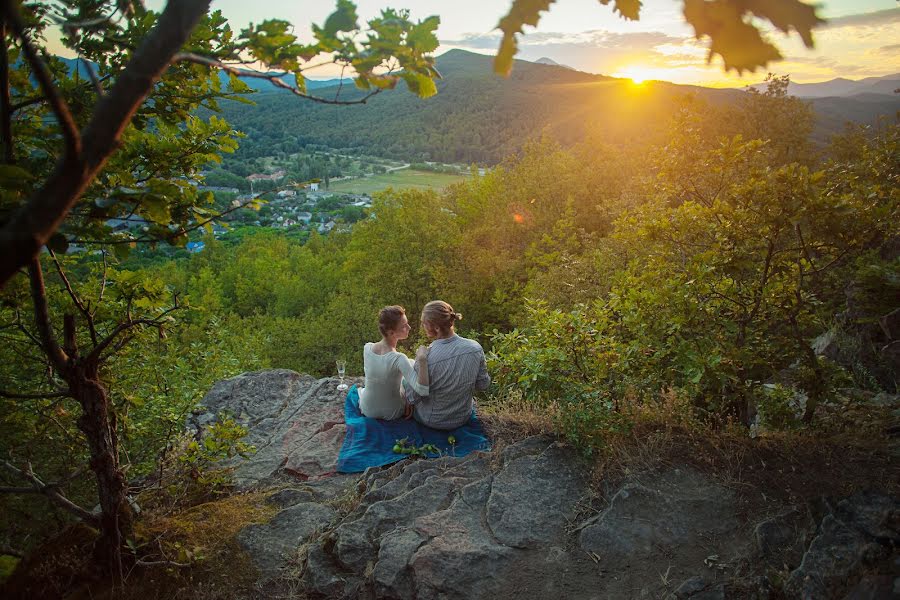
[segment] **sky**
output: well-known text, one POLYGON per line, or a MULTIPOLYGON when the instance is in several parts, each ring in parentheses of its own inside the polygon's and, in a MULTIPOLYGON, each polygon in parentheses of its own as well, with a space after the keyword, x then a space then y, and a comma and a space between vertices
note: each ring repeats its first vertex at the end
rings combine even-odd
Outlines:
MULTIPOLYGON (((544 57, 582 71, 641 80, 652 79, 719 87, 738 87, 763 80, 766 73, 762 70, 739 77, 734 71, 725 74, 720 57, 707 64, 705 42, 695 40, 681 13, 681 0, 644 0, 639 22, 626 21, 596 0, 558 0, 543 16, 538 27, 529 29, 520 42, 519 58, 532 61, 544 57)), ((807 49, 797 37, 771 31, 769 37, 780 49, 786 60, 770 64, 767 71, 790 75, 793 82, 806 83, 842 77, 854 79, 900 73, 900 0, 827 0, 819 3, 820 13, 829 23, 814 31, 815 49, 807 49)), ((375 17, 384 7, 408 8, 415 20, 438 14, 442 21, 437 33, 441 43, 436 55, 455 47, 485 54, 495 54, 500 38, 495 26, 510 6, 509 0, 356 0, 361 19, 375 17)), ((268 18, 282 18, 294 23, 301 38, 309 39, 309 23, 322 23, 335 6, 330 0, 213 0, 212 7, 220 10, 236 30, 268 18)), ((160 10, 166 3, 162 0, 148 0, 148 7, 160 10)), ((325 68, 309 75, 322 78, 336 75, 325 68)))

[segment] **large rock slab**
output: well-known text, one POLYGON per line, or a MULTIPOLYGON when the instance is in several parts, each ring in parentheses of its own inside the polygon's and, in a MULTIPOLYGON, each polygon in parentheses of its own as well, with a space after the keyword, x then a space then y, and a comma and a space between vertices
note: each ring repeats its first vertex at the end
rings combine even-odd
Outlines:
POLYGON ((205 426, 215 421, 220 413, 228 413, 249 430, 246 442, 256 447, 256 453, 248 460, 238 458, 230 462, 234 469, 234 482, 240 490, 282 482, 321 478, 334 473, 338 452, 344 437, 343 392, 336 391, 337 379, 317 379, 288 370, 277 369, 245 373, 233 378, 217 382, 202 400, 203 411, 189 418, 189 425, 199 432, 205 426))
MULTIPOLYGON (((611 593, 629 597, 665 595, 658 582, 665 580, 683 581, 694 576, 710 581, 721 580, 723 575, 734 572, 741 558, 752 551, 751 535, 741 518, 739 505, 735 492, 709 475, 683 465, 634 475, 628 478, 612 496, 607 508, 582 524, 578 539, 578 546, 594 558, 602 569, 614 575, 606 587, 611 593)), ((716 597, 724 588, 710 586, 697 593, 699 597, 716 597)))
POLYGON ((359 506, 325 539, 310 550, 304 580, 308 591, 330 597, 443 598, 487 598, 507 594, 520 582, 515 574, 528 569, 535 581, 562 580, 566 575, 559 567, 568 521, 574 518, 579 501, 589 493, 586 467, 571 451, 545 436, 519 442, 504 453, 498 466, 487 454, 474 454, 464 458, 447 457, 398 465, 366 477, 366 491, 359 506))
MULTIPOLYGON (((900 542, 900 501, 883 495, 860 493, 839 502, 833 512, 825 516, 799 567, 791 573, 785 584, 785 591, 789 597, 816 598, 831 598, 852 585, 865 573, 871 575, 871 566, 890 557, 892 553, 896 559, 900 542)), ((896 571, 889 576, 900 576, 896 571)), ((865 582, 860 582, 861 587, 865 588, 865 582)))
POLYGON ((299 503, 278 513, 272 520, 264 524, 256 524, 245 527, 237 536, 238 543, 250 556, 264 578, 271 578, 277 575, 279 571, 305 541, 316 532, 326 527, 336 514, 333 509, 318 503, 299 503))
POLYGON ((525 456, 513 460, 493 478, 486 509, 486 521, 497 541, 506 546, 518 548, 526 548, 546 545, 563 537, 566 524, 574 516, 571 499, 583 496, 586 492, 584 473, 571 459, 570 453, 557 445, 537 455, 525 456))
POLYGON ((627 482, 613 497, 608 508, 597 516, 594 522, 583 528, 579 537, 579 544, 583 549, 612 561, 623 563, 635 561, 664 549, 675 550, 682 546, 700 542, 702 538, 721 538, 732 532, 735 527, 737 508, 733 491, 716 482, 708 476, 687 467, 649 474, 638 481, 627 482))

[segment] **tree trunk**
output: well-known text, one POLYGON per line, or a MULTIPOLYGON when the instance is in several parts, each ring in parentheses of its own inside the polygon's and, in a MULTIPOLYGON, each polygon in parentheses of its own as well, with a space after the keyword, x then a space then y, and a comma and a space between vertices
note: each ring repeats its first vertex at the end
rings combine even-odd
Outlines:
POLYGON ((107 392, 97 377, 97 367, 77 363, 65 376, 72 395, 82 406, 82 414, 77 423, 79 428, 84 434, 89 445, 91 458, 90 465, 96 476, 99 500, 102 512, 100 537, 95 547, 95 559, 120 581, 122 573, 122 555, 127 539, 133 537, 133 515, 126 495, 127 487, 125 478, 119 464, 118 445, 115 414, 111 409, 107 392))

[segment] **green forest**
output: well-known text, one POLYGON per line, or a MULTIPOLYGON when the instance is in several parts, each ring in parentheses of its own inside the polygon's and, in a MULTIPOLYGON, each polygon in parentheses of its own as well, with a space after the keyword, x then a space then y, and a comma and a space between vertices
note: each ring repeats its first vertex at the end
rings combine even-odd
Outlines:
MULTIPOLYGON (((443 134, 430 140, 408 126, 392 136, 389 119, 347 106, 316 106, 285 93, 266 100, 266 110, 247 104, 250 89, 233 74, 226 84, 207 64, 177 61, 151 91, 153 102, 139 102, 108 160, 95 164, 90 156, 59 178, 80 191, 64 218, 3 252, 26 258, 9 268, 0 295, 0 449, 5 466, 1 498, 0 574, 77 519, 102 532, 98 563, 116 564, 111 547, 135 559, 150 542, 141 530, 142 517, 123 506, 126 488, 152 514, 227 496, 230 480, 215 462, 249 452, 244 429, 226 414, 200 445, 184 433, 184 422, 215 382, 249 371, 278 368, 333 378, 335 359, 347 360, 349 376, 363 376, 362 344, 378 340, 377 311, 391 303, 405 306, 413 332, 402 348, 409 354, 426 339, 418 319, 425 302, 442 298, 464 316, 458 332, 483 344, 494 384, 478 401, 485 414, 535 414, 585 456, 601 461, 614 438, 647 424, 678 425, 705 437, 736 431, 743 436, 827 436, 855 431, 855 405, 877 393, 898 394, 898 305, 900 294, 900 129, 894 116, 816 139, 814 108, 787 93, 788 77, 770 76, 763 91, 708 93, 656 92, 623 87, 604 97, 611 125, 579 129, 576 121, 527 131, 486 110, 478 127, 445 118, 443 134), (332 149, 382 147, 384 156, 495 164, 439 191, 410 189, 380 191, 356 221, 322 235, 313 230, 303 241, 275 229, 247 228, 233 241, 215 239, 212 228, 235 210, 261 210, 259 198, 223 206, 193 184, 210 172, 213 185, 247 186, 232 168, 246 158, 296 153, 327 140, 332 149), (322 110, 347 114, 339 136, 312 129, 282 145, 284 118, 292 110, 318 120, 322 110), (204 251, 174 258, 156 248, 184 246, 190 240, 204 240, 204 251), (622 123, 615 113, 642 92, 653 99, 622 123), (137 218, 139 229, 116 230, 109 220, 137 218), (100 513, 77 512, 100 504, 100 513)), ((0 222, 24 228, 18 212, 69 157, 104 141, 92 136, 99 104, 116 98, 107 75, 120 71, 133 49, 86 28, 76 47, 101 69, 94 83, 48 55, 43 75, 16 29, 6 29, 5 157, 0 170, 0 222), (59 113, 53 102, 29 102, 45 78, 54 80, 69 109, 59 113)), ((311 49, 300 47, 283 22, 266 22, 236 36, 219 13, 203 14, 184 44, 189 51, 223 60, 238 48, 289 72, 298 56, 334 50, 357 19, 350 2, 340 2, 311 49)), ((368 23, 384 56, 404 56, 400 83, 414 92, 390 91, 411 107, 431 93, 435 24, 392 13, 393 21, 368 23)), ((298 179, 340 174, 341 161, 312 152, 294 158, 298 179)), ((159 16, 137 8, 119 32, 137 41, 148 35, 159 16)), ((362 49, 352 60, 368 89, 397 85, 373 72, 362 49)), ((39 35, 49 21, 34 4, 25 4, 28 21, 5 19, 39 35)), ((532 98, 527 111, 556 110, 552 94, 532 98)), ((516 83, 496 77, 489 85, 499 88, 516 83)), ((477 77, 492 77, 486 62, 477 77)), ((515 66, 513 79, 531 73, 515 66)))

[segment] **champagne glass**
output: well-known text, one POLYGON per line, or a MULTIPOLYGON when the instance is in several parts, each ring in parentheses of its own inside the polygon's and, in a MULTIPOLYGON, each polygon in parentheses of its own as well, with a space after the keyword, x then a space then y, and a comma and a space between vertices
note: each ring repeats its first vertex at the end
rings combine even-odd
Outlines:
POLYGON ((346 360, 337 360, 336 363, 337 371, 341 381, 337 388, 338 391, 346 391, 349 386, 344 383, 345 374, 346 370, 346 360))

